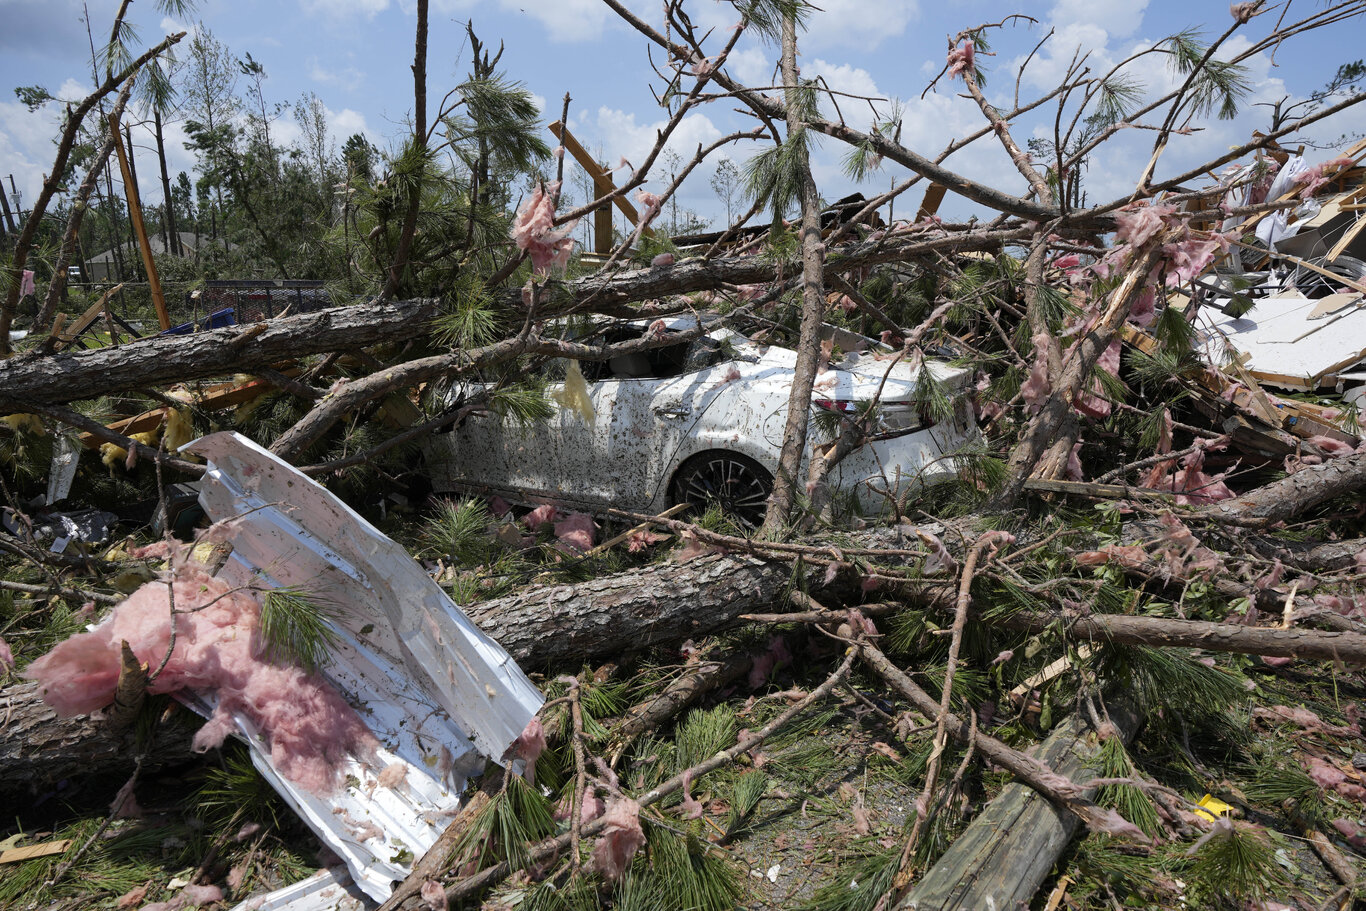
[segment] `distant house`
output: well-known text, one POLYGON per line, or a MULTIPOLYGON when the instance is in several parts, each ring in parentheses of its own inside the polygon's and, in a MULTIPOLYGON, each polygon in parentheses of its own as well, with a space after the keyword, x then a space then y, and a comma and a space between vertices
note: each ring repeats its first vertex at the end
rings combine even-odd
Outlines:
MULTIPOLYGON (((103 282, 112 280, 115 273, 114 265, 115 257, 114 250, 110 249, 89 258, 85 265, 85 280, 95 282, 103 282)), ((194 257, 200 249, 211 243, 209 235, 186 232, 178 232, 181 247, 189 257, 194 257)), ((140 263, 140 252, 136 244, 130 241, 118 247, 125 263, 140 263)), ((167 250, 161 233, 149 235, 149 244, 155 257, 166 255, 167 250)), ((217 246, 222 246, 223 240, 211 241, 217 246)), ((237 246, 229 243, 229 248, 237 246)))

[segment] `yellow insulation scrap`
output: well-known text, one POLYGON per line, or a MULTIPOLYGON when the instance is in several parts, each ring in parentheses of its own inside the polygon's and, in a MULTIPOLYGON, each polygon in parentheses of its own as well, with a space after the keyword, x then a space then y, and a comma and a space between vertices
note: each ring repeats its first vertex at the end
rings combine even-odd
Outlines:
POLYGON ((45 428, 40 419, 36 415, 25 413, 16 413, 0 417, 0 422, 4 423, 15 433, 29 432, 39 436, 45 436, 45 428))
POLYGON ((585 424, 593 424, 595 420, 595 412, 586 381, 576 360, 570 360, 563 388, 550 393, 550 397, 563 408, 578 414, 585 424))
MULTIPOLYGON (((164 411, 162 424, 154 429, 130 435, 130 439, 155 450, 162 443, 166 452, 174 452, 196 437, 188 410, 167 407, 164 411)), ((130 471, 136 464, 136 459, 130 457, 126 449, 114 443, 100 444, 101 461, 112 471, 117 464, 130 471)))
MULTIPOLYGON (((126 449, 114 443, 107 442, 100 445, 101 460, 109 469, 112 476, 115 465, 121 465, 127 470, 131 470, 129 454, 126 449)), ((130 439, 145 446, 152 448, 156 448, 160 435, 160 427, 149 431, 131 434, 130 439)))
POLYGON ((194 439, 196 435, 187 409, 173 409, 167 408, 165 423, 165 447, 168 452, 175 452, 182 446, 194 439))

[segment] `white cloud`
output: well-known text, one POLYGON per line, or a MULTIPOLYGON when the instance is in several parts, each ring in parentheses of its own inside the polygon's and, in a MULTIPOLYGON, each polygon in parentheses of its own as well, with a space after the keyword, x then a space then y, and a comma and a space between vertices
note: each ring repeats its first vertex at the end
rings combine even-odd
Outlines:
POLYGON ((68 78, 61 83, 54 96, 61 101, 78 101, 83 99, 91 93, 91 88, 89 82, 68 78))
MULTIPOLYGON (((52 112, 53 106, 31 113, 21 103, 0 101, 0 161, 5 162, 5 171, 12 174, 26 207, 36 199, 44 175, 50 170, 55 152, 52 140, 57 134, 57 122, 52 112)), ((9 197, 10 191, 7 179, 3 190, 9 197)))
POLYGON ((759 45, 750 45, 733 51, 728 57, 724 68, 742 84, 752 86, 767 86, 775 83, 775 70, 777 59, 775 55, 759 45))
MULTIPOLYGON (((603 106, 598 109, 595 122, 587 127, 586 138, 595 145, 601 145, 605 159, 612 165, 623 156, 639 167, 655 144, 659 133, 667 125, 665 119, 643 125, 636 124, 636 114, 603 106)), ((692 114, 684 117, 669 138, 665 148, 677 155, 684 161, 691 160, 699 144, 707 145, 724 135, 705 114, 692 114)), ((663 185, 659 177, 652 177, 650 188, 657 189, 663 185)), ((660 172, 658 162, 654 173, 660 172)))
POLYGON ((524 12, 542 24, 551 40, 571 42, 596 39, 602 36, 606 28, 609 14, 616 18, 601 0, 500 0, 500 5, 510 12, 524 12))
POLYGON ((335 85, 348 90, 353 90, 362 84, 367 74, 353 66, 347 65, 332 70, 323 66, 317 57, 311 57, 309 61, 309 77, 318 83, 335 85))
POLYGON ((909 25, 920 17, 919 0, 818 0, 820 10, 812 13, 807 23, 806 34, 799 39, 799 45, 815 48, 830 46, 849 46, 872 50, 885 39, 901 36, 909 25))
POLYGON ((1149 0, 1058 0, 1049 16, 1054 25, 1081 24, 1096 26, 1111 38, 1122 39, 1134 35, 1142 23, 1149 0))
MULTIPOLYGON (((802 75, 807 78, 820 78, 831 91, 841 93, 833 98, 828 94, 822 94, 820 104, 823 115, 834 118, 841 111, 846 120, 856 125, 867 123, 872 114, 867 99, 885 99, 868 70, 849 64, 835 64, 817 57, 802 67, 802 75)), ((885 113, 887 105, 883 103, 876 105, 880 113, 885 113)))
MULTIPOLYGON (((593 114, 585 113, 571 119, 571 129, 585 148, 612 167, 624 156, 635 168, 642 165, 666 123, 663 119, 647 124, 638 123, 634 113, 603 106, 593 114)), ((709 145, 725 135, 706 114, 687 115, 672 133, 662 155, 656 160, 644 189, 661 194, 671 182, 667 153, 676 155, 679 169, 691 161, 700 146, 709 145)), ((679 208, 710 214, 717 204, 708 184, 722 152, 718 152, 692 172, 684 183, 678 196, 679 208)), ((567 184, 573 192, 578 189, 578 168, 567 157, 567 184)), ((733 159, 742 160, 751 153, 746 149, 730 146, 725 149, 733 159)), ((614 179, 619 184, 629 179, 629 173, 623 169, 616 172, 614 179)))
POLYGON ((345 108, 339 112, 334 112, 330 108, 326 111, 330 129, 336 138, 343 142, 353 134, 360 133, 366 136, 372 143, 377 142, 377 138, 368 125, 364 115, 350 108, 345 108))
POLYGON ((187 43, 192 40, 198 32, 199 24, 195 23, 188 25, 183 24, 171 17, 167 16, 162 18, 159 24, 159 28, 163 34, 168 35, 182 32, 186 32, 186 38, 181 40, 187 43))

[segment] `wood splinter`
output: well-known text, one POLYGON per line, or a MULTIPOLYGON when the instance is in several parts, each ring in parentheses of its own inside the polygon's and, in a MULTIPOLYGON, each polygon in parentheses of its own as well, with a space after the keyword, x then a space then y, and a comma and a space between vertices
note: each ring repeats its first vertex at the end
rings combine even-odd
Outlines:
POLYGON ((138 716, 146 697, 148 681, 148 664, 139 662, 126 640, 121 640, 121 665, 113 702, 109 714, 109 724, 111 729, 116 732, 127 730, 138 716))

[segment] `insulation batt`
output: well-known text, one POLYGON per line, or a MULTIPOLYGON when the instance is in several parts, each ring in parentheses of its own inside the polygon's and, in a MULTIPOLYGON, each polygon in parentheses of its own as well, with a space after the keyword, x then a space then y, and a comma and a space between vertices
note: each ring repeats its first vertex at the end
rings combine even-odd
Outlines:
MULTIPOLYGON (((320 675, 292 666, 271 663, 262 658, 259 639, 260 603, 249 590, 233 590, 195 564, 185 564, 175 570, 174 603, 177 610, 176 645, 165 667, 148 688, 150 693, 168 693, 188 689, 215 695, 219 703, 214 715, 196 734, 192 745, 200 752, 220 745, 237 726, 232 716, 238 712, 250 719, 270 740, 272 759, 284 777, 315 794, 330 793, 339 783, 339 762, 348 755, 370 757, 379 743, 357 714, 320 675)), ((155 669, 161 664, 170 643, 168 584, 157 580, 142 586, 116 608, 95 630, 73 636, 30 665, 24 675, 38 683, 44 700, 61 715, 91 713, 112 703, 120 668, 120 640, 127 640, 138 660, 155 669)))

